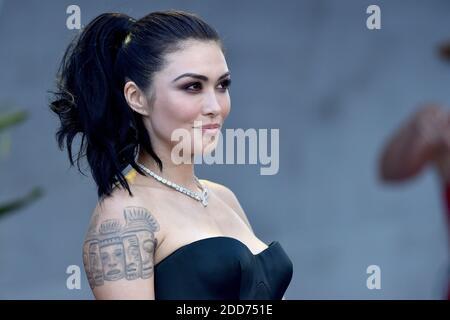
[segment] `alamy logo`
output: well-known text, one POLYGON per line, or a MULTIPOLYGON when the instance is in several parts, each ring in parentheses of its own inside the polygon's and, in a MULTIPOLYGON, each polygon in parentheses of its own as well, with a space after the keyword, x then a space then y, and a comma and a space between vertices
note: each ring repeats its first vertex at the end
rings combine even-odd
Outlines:
POLYGON ((369 30, 377 30, 381 29, 381 10, 379 6, 377 5, 371 5, 367 8, 366 13, 371 15, 366 19, 366 25, 369 30))
POLYGON ((67 289, 71 290, 76 289, 81 289, 81 271, 79 266, 77 265, 69 265, 66 270, 66 274, 69 274, 66 281, 66 285, 67 289))
POLYGON ((79 6, 77 5, 71 5, 67 7, 66 12, 69 15, 66 20, 66 27, 70 30, 72 30, 77 29, 77 30, 81 29, 81 11, 79 6))
MULTIPOLYGON (((171 159, 174 164, 240 164, 255 164, 259 163, 265 166, 260 168, 260 175, 274 175, 278 173, 279 167, 279 129, 257 129, 251 128, 244 131, 243 129, 225 129, 225 143, 224 145, 222 132, 216 129, 210 133, 197 130, 193 132, 183 128, 178 128, 171 133, 171 140, 176 143, 171 152, 171 159), (270 144, 270 154, 268 149, 270 144), (194 158, 190 158, 193 153, 194 158)), ((194 128, 201 128, 202 121, 194 121, 194 128)))
POLYGON ((377 265, 372 265, 368 266, 366 271, 370 276, 367 278, 366 285, 369 290, 377 289, 381 289, 381 270, 379 266, 377 265))

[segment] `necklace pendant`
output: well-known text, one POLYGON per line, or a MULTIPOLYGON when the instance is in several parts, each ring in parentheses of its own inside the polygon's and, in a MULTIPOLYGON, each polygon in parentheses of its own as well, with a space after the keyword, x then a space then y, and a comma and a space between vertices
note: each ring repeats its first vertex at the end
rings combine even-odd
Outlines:
POLYGON ((206 207, 208 204, 208 192, 207 188, 203 188, 205 189, 202 192, 202 200, 201 202, 204 207, 206 207))

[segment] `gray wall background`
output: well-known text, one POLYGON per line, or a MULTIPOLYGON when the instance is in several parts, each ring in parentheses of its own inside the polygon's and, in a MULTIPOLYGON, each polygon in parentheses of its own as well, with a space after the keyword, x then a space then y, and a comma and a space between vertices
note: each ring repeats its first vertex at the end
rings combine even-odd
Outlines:
POLYGON ((0 164, 0 202, 23 194, 38 184, 45 189, 45 196, 27 208, 0 220, 0 299, 92 299, 84 273, 81 290, 66 289, 66 266, 74 264, 82 266, 81 247, 86 226, 96 200, 96 190, 92 180, 69 168, 66 153, 58 151, 54 137, 58 120, 47 110, 48 90, 52 89, 56 69, 65 48, 76 31, 66 29, 66 7, 71 4, 80 5, 84 25, 100 13, 108 11, 122 11, 138 18, 152 11, 174 8, 198 13, 219 31, 228 49, 227 61, 234 77, 231 90, 232 110, 224 128, 280 128, 280 171, 274 176, 259 176, 260 165, 229 165, 201 166, 196 169, 198 176, 225 184, 236 193, 258 236, 265 242, 279 240, 294 262, 294 275, 286 296, 290 299, 439 299, 444 295, 449 259, 444 210, 437 178, 430 169, 410 183, 399 186, 384 186, 377 180, 376 163, 384 139, 421 103, 431 101, 449 105, 450 65, 438 60, 435 47, 450 37, 450 1, 235 1, 37 1, 0 1, 0 102, 13 104, 30 112, 28 121, 8 132, 12 139, 11 153, 0 164), (366 9, 369 4, 379 4, 382 12, 382 30, 371 31, 366 28, 366 9), (381 290, 368 290, 366 268, 373 263, 381 267, 381 290))

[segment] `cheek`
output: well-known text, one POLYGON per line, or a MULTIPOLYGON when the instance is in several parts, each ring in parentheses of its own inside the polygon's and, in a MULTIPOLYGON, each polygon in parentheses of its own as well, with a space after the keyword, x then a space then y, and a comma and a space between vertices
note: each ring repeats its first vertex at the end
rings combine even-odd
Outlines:
POLYGON ((167 138, 169 138, 174 130, 178 128, 183 128, 190 130, 194 122, 198 118, 201 111, 201 104, 195 101, 195 99, 186 99, 186 97, 174 96, 172 97, 165 97, 159 100, 157 105, 155 105, 155 111, 152 116, 152 120, 155 130, 167 138))
POLYGON ((225 94, 227 95, 224 95, 220 102, 221 110, 221 116, 223 120, 229 115, 231 108, 230 98, 229 94, 225 94))
POLYGON ((186 126, 186 124, 192 124, 194 120, 198 118, 201 113, 201 101, 200 96, 188 96, 184 94, 174 94, 174 95, 167 97, 163 111, 166 117, 170 118, 172 122, 176 123, 181 126, 186 126))

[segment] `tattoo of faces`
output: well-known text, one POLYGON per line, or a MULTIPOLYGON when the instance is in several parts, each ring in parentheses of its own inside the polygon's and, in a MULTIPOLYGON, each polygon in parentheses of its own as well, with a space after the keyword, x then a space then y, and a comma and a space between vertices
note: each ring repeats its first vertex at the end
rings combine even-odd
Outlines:
POLYGON ((155 236, 155 232, 159 231, 159 225, 155 218, 145 208, 139 207, 126 207, 124 210, 125 226, 121 224, 119 219, 111 219, 103 221, 98 227, 98 216, 93 219, 83 246, 83 262, 91 289, 92 288, 103 285, 105 281, 114 281, 122 279, 131 280, 140 278, 145 279, 149 278, 153 275, 154 253, 157 246, 157 240, 155 236))

